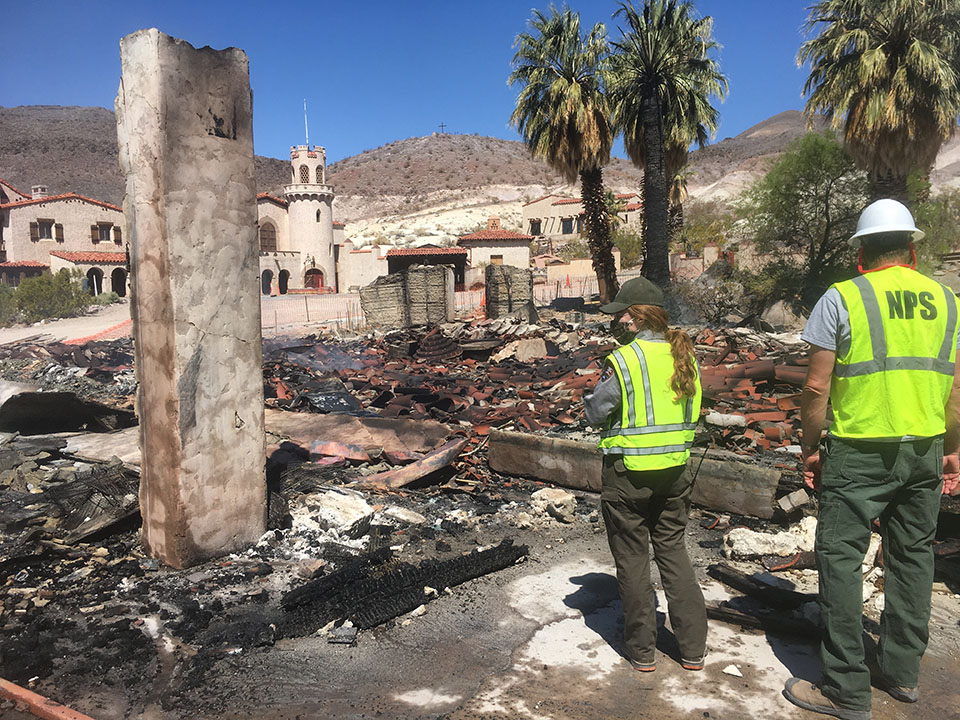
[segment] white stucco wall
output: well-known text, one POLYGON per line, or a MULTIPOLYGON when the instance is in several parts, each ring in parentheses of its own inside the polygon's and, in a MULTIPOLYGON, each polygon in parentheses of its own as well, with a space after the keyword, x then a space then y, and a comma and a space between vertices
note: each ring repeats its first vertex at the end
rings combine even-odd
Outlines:
POLYGON ((49 253, 53 251, 93 251, 122 252, 127 241, 122 211, 74 198, 70 198, 36 203, 4 209, 3 243, 7 261, 12 262, 30 260, 50 264, 49 253), (29 223, 48 218, 63 227, 63 242, 57 241, 55 227, 52 239, 31 240, 29 223), (111 223, 110 242, 93 242, 91 238, 91 226, 100 223, 111 223), (116 228, 121 230, 120 243, 114 241, 116 228))
POLYGON ((355 249, 351 241, 346 241, 341 247, 339 258, 339 272, 340 292, 352 292, 371 283, 378 277, 388 275, 388 266, 385 254, 387 249, 376 245, 355 249))
POLYGON ((275 227, 277 236, 277 251, 291 251, 287 208, 280 205, 266 198, 260 198, 257 203, 258 211, 258 242, 259 240, 259 229, 265 222, 269 222, 275 227))
POLYGON ((461 241, 460 245, 468 250, 468 266, 479 267, 489 264, 493 255, 502 255, 502 264, 527 269, 530 265, 530 248, 529 241, 495 240, 471 240, 469 241, 461 241))

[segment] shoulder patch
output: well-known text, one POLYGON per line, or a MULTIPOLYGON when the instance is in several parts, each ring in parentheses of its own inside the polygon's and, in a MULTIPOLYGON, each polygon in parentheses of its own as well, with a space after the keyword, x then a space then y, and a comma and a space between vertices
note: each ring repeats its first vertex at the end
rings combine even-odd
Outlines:
POLYGON ((614 376, 614 370, 610 365, 606 365, 602 373, 600 378, 600 382, 604 382, 614 376))

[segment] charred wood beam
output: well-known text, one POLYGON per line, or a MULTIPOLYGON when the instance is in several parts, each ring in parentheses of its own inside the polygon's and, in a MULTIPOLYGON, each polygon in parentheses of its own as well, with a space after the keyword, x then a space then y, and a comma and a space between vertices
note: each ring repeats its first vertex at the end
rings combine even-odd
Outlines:
POLYGON ((794 609, 805 603, 817 600, 817 595, 802 593, 773 586, 737 570, 725 564, 713 564, 708 569, 708 575, 724 584, 749 596, 771 607, 784 610, 794 609))
POLYGON ((766 615, 755 615, 742 612, 731 607, 725 602, 718 603, 708 602, 706 606, 708 618, 748 628, 752 628, 778 635, 793 636, 813 640, 819 638, 820 630, 818 626, 807 620, 782 616, 766 615))

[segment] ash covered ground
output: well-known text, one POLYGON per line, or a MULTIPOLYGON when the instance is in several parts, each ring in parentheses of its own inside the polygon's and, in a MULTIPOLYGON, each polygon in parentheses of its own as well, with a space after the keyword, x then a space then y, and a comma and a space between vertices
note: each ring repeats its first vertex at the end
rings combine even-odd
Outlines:
MULTIPOLYGON (((264 348, 264 387, 268 417, 269 529, 254 547, 186 570, 167 569, 145 555, 139 541, 138 483, 132 349, 128 340, 73 346, 20 344, 0 348, 0 376, 35 388, 12 388, 0 411, 0 676, 99 718, 144 717, 626 717, 589 693, 571 692, 586 677, 622 688, 634 675, 605 675, 589 664, 618 660, 618 599, 595 494, 493 472, 486 461, 490 432, 496 428, 570 439, 596 438, 582 422, 582 401, 612 343, 596 321, 568 323, 563 315, 546 313, 539 323, 504 320, 336 339, 328 335, 268 341, 264 348), (433 448, 461 439, 462 445, 451 462, 396 489, 377 487, 378 478, 422 460, 433 448), (544 646, 543 631, 577 617, 591 639, 570 646, 561 633, 544 646), (537 674, 541 695, 535 708, 518 662, 537 674), (369 418, 394 422, 392 439, 378 441, 369 418), (546 610, 561 602, 552 588, 560 568, 565 595, 556 619, 546 610), (110 450, 90 450, 92 437, 111 439, 110 450), (54 414, 42 403, 53 398, 62 410, 54 414)), ((706 393, 704 423, 691 464, 709 447, 781 474, 770 519, 760 519, 710 507, 694 509, 687 543, 709 595, 743 633, 793 638, 811 665, 810 632, 816 628, 816 572, 808 567, 815 498, 785 508, 775 503, 800 489, 794 446, 801 347, 795 338, 744 328, 695 331, 706 393), (750 590, 715 567, 720 564, 765 586, 750 590)), ((650 717, 752 717, 748 702, 714 691, 714 707, 649 697, 650 717)), ((956 507, 947 499, 940 521, 937 597, 947 603, 958 590, 956 507)), ((875 633, 882 605, 882 552, 865 560, 865 630, 875 633)), ((957 636, 956 618, 933 629, 948 649, 957 636)), ((756 711, 791 718, 793 710, 770 702, 756 711)), ((952 655, 935 642, 934 666, 947 668, 952 655)), ((661 648, 669 657, 672 637, 665 620, 661 648)), ((740 668, 764 678, 768 670, 743 661, 740 668)), ((767 696, 771 687, 747 681, 747 690, 767 696)), ((717 667, 711 677, 722 685, 733 678, 717 667)), ((20 712, 7 702, 2 711, 13 718, 20 712)))

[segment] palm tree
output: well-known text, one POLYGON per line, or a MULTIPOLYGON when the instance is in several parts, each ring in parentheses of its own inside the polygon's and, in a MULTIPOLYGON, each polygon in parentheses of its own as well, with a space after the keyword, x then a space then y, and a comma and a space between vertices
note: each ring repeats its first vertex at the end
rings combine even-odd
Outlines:
POLYGON ((613 112, 614 128, 623 133, 626 152, 635 165, 644 169, 643 195, 648 254, 645 266, 649 278, 662 286, 669 282, 668 198, 670 187, 686 162, 686 154, 692 142, 705 143, 718 125, 718 114, 709 101, 713 95, 723 99, 728 88, 726 78, 720 73, 718 62, 708 55, 719 47, 712 39, 712 18, 695 18, 693 6, 685 0, 646 0, 640 11, 628 0, 621 3, 614 16, 624 16, 627 25, 620 42, 611 44, 614 50, 609 63, 608 86, 613 112))
POLYGON ((907 201, 906 179, 913 169, 928 174, 943 143, 954 134, 960 114, 960 0, 822 0, 813 5, 806 26, 808 33, 820 26, 819 35, 801 44, 797 64, 810 63, 811 69, 803 91, 808 95, 807 114, 823 113, 842 131, 846 148, 860 167, 869 174, 873 198, 891 197, 907 201))
POLYGON ((608 103, 602 87, 600 71, 607 53, 606 30, 602 23, 596 24, 585 36, 581 34, 579 14, 565 7, 562 12, 551 6, 547 14, 535 10, 530 23, 531 32, 518 35, 514 45, 516 49, 509 84, 521 84, 521 89, 510 119, 535 157, 544 160, 570 183, 580 177, 587 237, 602 301, 609 302, 619 289, 612 253, 609 224, 604 199, 602 167, 609 162, 613 137, 608 103))

